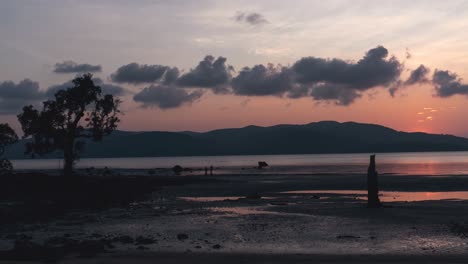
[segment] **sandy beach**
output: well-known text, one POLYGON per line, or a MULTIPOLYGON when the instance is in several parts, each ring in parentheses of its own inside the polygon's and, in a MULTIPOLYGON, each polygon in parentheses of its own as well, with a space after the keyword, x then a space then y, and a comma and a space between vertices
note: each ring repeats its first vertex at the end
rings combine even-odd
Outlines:
MULTIPOLYGON (((381 200, 385 202, 385 208, 367 209, 364 191, 365 175, 282 175, 253 174, 249 175, 176 176, 178 183, 158 186, 142 200, 124 205, 91 210, 72 210, 45 220, 33 222, 2 224, 0 246, 2 250, 1 260, 14 260, 15 243, 25 239, 31 243, 51 247, 60 247, 78 241, 102 241, 102 250, 93 251, 87 259, 74 252, 55 260, 61 263, 117 263, 130 259, 136 263, 149 263, 155 261, 166 263, 223 261, 229 263, 237 263, 247 260, 257 263, 302 263, 313 259, 322 262, 350 263, 375 262, 399 263, 421 261, 428 263, 465 263, 468 258, 468 176, 436 176, 384 175, 380 176, 381 200)), ((139 176, 143 179, 149 176, 139 176)))

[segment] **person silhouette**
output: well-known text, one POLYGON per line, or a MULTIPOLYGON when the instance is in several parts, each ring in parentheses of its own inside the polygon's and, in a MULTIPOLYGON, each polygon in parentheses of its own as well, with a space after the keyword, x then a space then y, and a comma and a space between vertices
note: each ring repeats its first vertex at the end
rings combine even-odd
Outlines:
POLYGON ((206 167, 204 168, 205 172, 205 176, 208 175, 208 167, 206 167))
POLYGON ((210 169, 210 174, 212 177, 213 173, 213 167, 211 164, 210 169))

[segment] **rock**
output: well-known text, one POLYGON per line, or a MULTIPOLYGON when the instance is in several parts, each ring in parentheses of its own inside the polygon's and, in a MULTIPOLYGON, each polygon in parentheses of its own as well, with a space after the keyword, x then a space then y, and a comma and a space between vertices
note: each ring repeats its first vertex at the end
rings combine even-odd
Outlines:
POLYGON ((35 261, 52 262, 56 261, 61 257, 63 253, 55 251, 53 248, 49 248, 28 240, 16 240, 14 246, 13 250, 4 251, 0 251, 0 259, 3 260, 28 261, 35 261))
POLYGON ((134 239, 131 237, 127 235, 121 235, 123 236, 114 237, 112 240, 115 242, 119 242, 123 244, 129 244, 134 243, 134 239))
POLYGON ((172 168, 172 169, 175 174, 179 174, 184 170, 182 166, 178 165, 177 165, 172 168))
POLYGON ((216 244, 211 247, 214 249, 221 249, 221 245, 217 244, 216 244))
POLYGON ((14 246, 13 250, 18 254, 26 255, 31 256, 41 256, 44 251, 44 246, 34 242, 26 240, 16 240, 14 244, 14 246))
POLYGON ((72 248, 76 246, 79 242, 78 240, 73 239, 66 237, 61 237, 57 236, 55 237, 51 237, 46 240, 45 239, 44 245, 47 247, 52 247, 63 246, 67 248, 72 248))
POLYGON ((253 194, 248 195, 247 194, 246 199, 259 199, 263 198, 257 193, 255 193, 253 194))
POLYGON ((362 238, 360 236, 346 235, 340 235, 335 238, 340 239, 358 239, 362 238))
POLYGON ((258 164, 258 169, 260 169, 270 166, 264 161, 259 161, 258 164))
POLYGON ((32 238, 32 236, 24 234, 16 234, 12 233, 14 234, 8 234, 6 237, 6 239, 10 239, 27 240, 31 240, 32 238))
POLYGON ((106 247, 106 243, 100 240, 83 240, 77 245, 76 250, 80 255, 82 257, 93 257, 100 253, 102 253, 106 252, 105 245, 106 247))
POLYGON ((187 234, 186 234, 181 233, 177 235, 177 239, 182 241, 188 239, 189 238, 187 234))
POLYGON ((11 234, 9 234, 4 237, 7 239, 12 239, 10 240, 15 239, 17 238, 17 235, 13 233, 11 234))
POLYGON ((112 244, 112 240, 107 238, 101 238, 99 241, 101 242, 107 247, 111 249, 115 248, 116 247, 112 244))
POLYGON ((156 240, 150 237, 148 237, 138 236, 135 240, 136 244, 139 245, 145 245, 152 244, 156 242, 156 240))
POLYGON ((268 204, 276 206, 286 206, 289 204, 285 202, 271 202, 268 204))
POLYGON ((92 238, 100 238, 103 236, 97 233, 94 233, 89 236, 92 238))

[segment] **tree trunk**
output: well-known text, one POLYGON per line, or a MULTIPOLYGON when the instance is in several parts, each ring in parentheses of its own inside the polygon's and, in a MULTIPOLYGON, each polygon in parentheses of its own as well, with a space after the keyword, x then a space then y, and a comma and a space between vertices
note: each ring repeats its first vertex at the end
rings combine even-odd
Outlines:
POLYGON ((378 182, 378 174, 376 170, 375 159, 375 155, 371 155, 370 158, 370 164, 368 170, 367 178, 368 200, 368 207, 371 208, 376 208, 381 207, 381 204, 379 198, 378 191, 379 193, 378 182))
POLYGON ((73 174, 74 153, 74 139, 72 138, 66 138, 64 144, 64 168, 63 173, 64 171, 64 176, 69 177, 71 177, 73 174))

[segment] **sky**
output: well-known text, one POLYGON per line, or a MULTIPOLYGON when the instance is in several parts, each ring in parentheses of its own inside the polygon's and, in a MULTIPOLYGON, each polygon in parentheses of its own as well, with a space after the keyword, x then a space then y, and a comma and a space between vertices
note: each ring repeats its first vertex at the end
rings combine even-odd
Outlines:
POLYGON ((302 124, 324 120, 349 121, 379 124, 403 131, 418 131, 441 134, 452 134, 468 137, 468 66, 468 1, 358 1, 312 1, 308 0, 274 1, 247 1, 173 0, 161 1, 79 0, 0 0, 0 122, 8 122, 19 131, 16 116, 24 105, 40 106, 41 102, 52 97, 57 90, 67 88, 76 75, 91 72, 103 91, 121 97, 123 114, 119 129, 137 131, 157 130, 172 131, 205 131, 229 127, 241 127, 249 125, 302 124))

